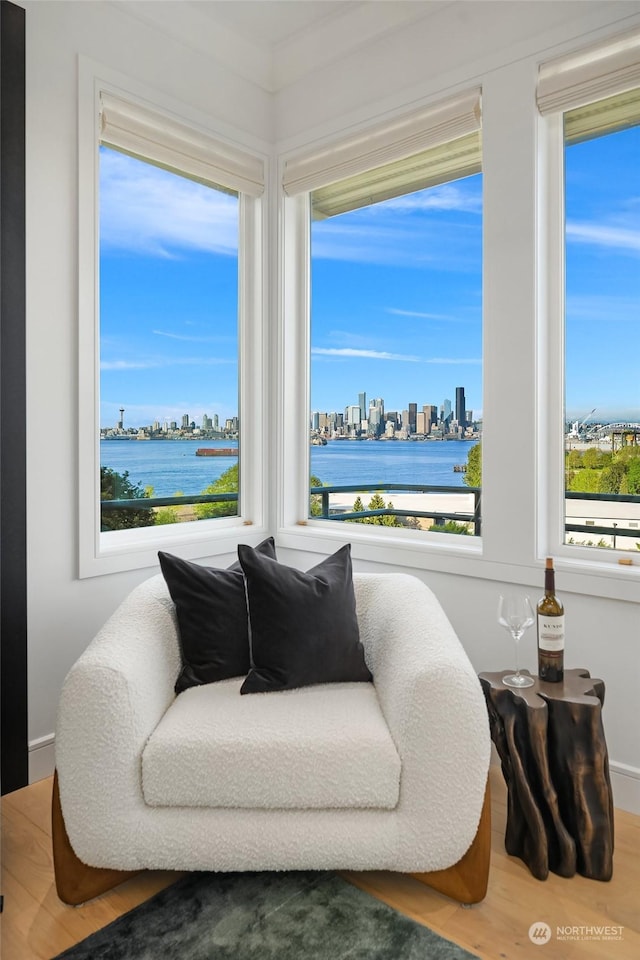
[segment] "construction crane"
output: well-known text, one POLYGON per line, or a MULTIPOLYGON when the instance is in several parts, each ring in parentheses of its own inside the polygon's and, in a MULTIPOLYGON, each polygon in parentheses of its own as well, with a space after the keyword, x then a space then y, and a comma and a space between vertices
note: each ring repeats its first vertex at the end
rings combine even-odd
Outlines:
POLYGON ((597 408, 593 408, 581 421, 575 421, 572 425, 571 429, 568 435, 568 438, 573 439, 583 439, 583 432, 584 425, 592 416, 595 412, 597 408))

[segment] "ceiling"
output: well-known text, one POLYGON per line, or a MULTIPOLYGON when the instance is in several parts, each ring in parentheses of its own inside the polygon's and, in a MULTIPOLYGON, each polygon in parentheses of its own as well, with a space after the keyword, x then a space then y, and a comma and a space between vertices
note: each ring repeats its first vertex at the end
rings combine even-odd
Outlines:
POLYGON ((243 36, 248 37, 259 43, 275 45, 290 39, 299 33, 310 29, 321 21, 363 5, 362 0, 211 0, 189 0, 191 5, 197 4, 200 11, 217 22, 223 24, 243 36))
POLYGON ((157 28, 197 50, 216 59, 269 92, 275 92, 365 44, 375 41, 412 22, 430 15, 455 0, 110 0, 121 10, 157 28))

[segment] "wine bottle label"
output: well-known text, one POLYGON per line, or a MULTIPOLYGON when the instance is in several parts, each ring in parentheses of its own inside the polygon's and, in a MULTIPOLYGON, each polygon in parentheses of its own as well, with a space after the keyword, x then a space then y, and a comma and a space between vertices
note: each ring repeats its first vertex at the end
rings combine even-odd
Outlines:
POLYGON ((540 649, 551 652, 558 652, 564 650, 564 638, 565 634, 564 615, 556 617, 538 617, 538 644, 540 649))

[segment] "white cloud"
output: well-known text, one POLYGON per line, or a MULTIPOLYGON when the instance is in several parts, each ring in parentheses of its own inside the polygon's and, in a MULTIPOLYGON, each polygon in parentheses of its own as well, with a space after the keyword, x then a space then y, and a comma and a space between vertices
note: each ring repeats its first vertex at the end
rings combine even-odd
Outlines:
POLYGON ((323 356, 341 358, 359 358, 372 359, 417 362, 421 361, 419 357, 392 353, 385 351, 379 351, 368 349, 344 348, 325 348, 313 347, 311 353, 316 356, 323 356))
POLYGON ((117 360, 109 361, 103 360, 100 364, 101 370, 108 371, 143 369, 149 369, 159 366, 158 362, 148 361, 135 361, 117 360))
POLYGON ((155 329, 151 332, 155 335, 179 341, 201 343, 228 342, 234 339, 230 337, 202 336, 177 334, 172 332, 155 329))
POLYGON ((568 222, 566 229, 566 233, 568 240, 579 243, 640 253, 640 230, 619 226, 595 223, 584 223, 568 222))
POLYGON ((121 359, 115 360, 102 360, 100 366, 102 371, 111 371, 141 369, 155 369, 181 365, 194 366, 227 365, 237 364, 237 359, 216 357, 175 357, 152 357, 145 360, 130 361, 121 359))
POLYGON ((386 312, 394 315, 414 318, 435 320, 444 321, 456 322, 456 318, 449 315, 425 312, 405 310, 397 308, 387 308, 386 312))
POLYGON ((427 216, 424 208, 408 206, 403 208, 381 204, 378 209, 371 207, 313 224, 311 250, 314 258, 407 267, 442 269, 458 272, 480 272, 482 235, 480 219, 464 220, 457 216, 427 216))
POLYGON ((450 365, 477 365, 483 362, 478 358, 423 358, 413 355, 406 355, 368 349, 344 348, 324 348, 314 347, 311 351, 313 356, 330 357, 341 359, 352 358, 374 359, 420 363, 450 365))
MULTIPOLYGON (((482 195, 480 189, 465 189, 457 183, 446 183, 387 201, 380 205, 380 209, 408 211, 451 210, 481 214, 482 210, 482 195)), ((373 206, 372 211, 378 208, 373 206)))
POLYGON ((163 257, 173 257, 186 249, 235 256, 238 248, 238 214, 236 198, 103 147, 100 155, 101 173, 100 198, 101 220, 101 242, 105 248, 163 257))
POLYGON ((446 358, 440 357, 438 358, 429 358, 424 360, 424 363, 442 365, 481 365, 482 361, 481 358, 446 358))

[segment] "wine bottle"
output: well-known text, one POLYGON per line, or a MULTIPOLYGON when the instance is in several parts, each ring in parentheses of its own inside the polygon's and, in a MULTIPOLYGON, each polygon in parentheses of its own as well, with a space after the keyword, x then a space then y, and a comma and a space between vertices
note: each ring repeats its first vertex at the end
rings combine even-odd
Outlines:
POLYGON ((545 591, 537 606, 538 670, 540 679, 550 682, 562 682, 564 673, 564 656, 565 636, 564 607, 555 594, 555 574, 552 558, 547 558, 545 568, 545 591))

